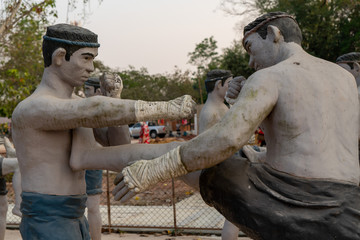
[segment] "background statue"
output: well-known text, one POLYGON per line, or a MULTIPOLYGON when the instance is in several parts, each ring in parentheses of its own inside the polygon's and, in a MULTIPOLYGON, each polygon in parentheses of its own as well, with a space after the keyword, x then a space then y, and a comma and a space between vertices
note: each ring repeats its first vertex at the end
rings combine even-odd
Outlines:
POLYGON ((215 208, 250 237, 257 239, 360 239, 360 201, 358 152, 359 102, 354 78, 338 65, 310 55, 301 48, 302 35, 297 23, 292 16, 279 12, 265 14, 244 27, 243 45, 250 56, 249 65, 257 70, 245 83, 236 102, 221 120, 208 130, 164 155, 151 161, 138 161, 121 171, 124 176, 115 193, 118 199, 127 200, 137 192, 142 191, 158 181, 171 177, 177 177, 192 171, 216 166, 203 172, 200 178, 200 188, 203 199, 215 208), (267 150, 265 162, 236 161, 226 160, 242 147, 261 123, 265 136, 267 150), (159 162, 166 166, 159 170, 159 162), (157 166, 157 173, 153 172, 157 166))
POLYGON ((8 138, 4 136, 4 144, 6 151, 6 158, 0 157, 0 240, 5 239, 6 221, 7 214, 8 208, 7 195, 6 182, 4 176, 10 173, 13 173, 12 184, 13 182, 13 187, 15 195, 15 204, 12 210, 13 214, 21 217, 20 207, 21 199, 21 177, 19 169, 18 162, 16 156, 16 152, 13 146, 8 138))
POLYGON ((359 93, 360 93, 360 87, 359 89, 360 83, 360 52, 352 52, 340 56, 336 59, 336 63, 340 66, 342 67, 352 74, 354 77, 355 78, 359 93))
MULTIPOLYGON (((86 170, 85 175, 87 200, 86 204, 88 211, 88 218, 90 234, 92 240, 101 240, 101 234, 102 222, 100 210, 100 205, 102 189, 102 178, 103 170, 86 170)), ((121 78, 117 75, 108 73, 104 73, 100 78, 94 77, 89 78, 85 83, 84 88, 86 97, 101 95, 120 99, 123 86, 121 78)), ((101 128, 93 129, 95 139, 103 146, 112 146, 132 143, 131 142, 128 125, 121 126, 101 128)))
MULTIPOLYGON (((224 98, 226 93, 228 89, 228 85, 231 79, 232 79, 232 75, 230 71, 223 70, 217 69, 218 70, 213 70, 207 73, 207 77, 205 81, 205 85, 207 93, 207 99, 201 111, 199 118, 199 132, 200 134, 214 125, 222 119, 229 109, 224 103, 224 98)), ((239 232, 239 228, 237 227, 226 219, 225 220, 221 235, 223 240, 233 240, 238 239, 239 232)), ((193 173, 189 173, 188 175, 196 174, 196 189, 200 191, 199 183, 199 179, 201 171, 198 171, 193 173)), ((242 77, 237 77, 243 80, 246 80, 242 77)))
POLYGON ((20 229, 23 239, 90 239, 87 222, 84 216, 86 200, 85 173, 84 169, 107 169, 119 172, 130 160, 139 159, 143 156, 150 158, 156 157, 172 149, 177 144, 169 144, 158 146, 141 145, 137 151, 125 145, 115 147, 101 147, 96 143, 92 129, 129 124, 145 120, 153 120, 161 118, 180 119, 192 116, 195 109, 194 103, 190 96, 184 96, 168 102, 150 102, 120 99, 101 96, 96 96, 89 98, 79 98, 73 94, 74 87, 82 86, 94 70, 93 60, 98 55, 98 48, 97 35, 87 29, 66 24, 59 24, 48 27, 43 42, 43 53, 45 67, 41 82, 33 94, 18 104, 12 115, 13 131, 13 138, 17 151, 17 155, 22 176, 22 202, 21 206, 22 218, 20 229), (118 147, 120 152, 124 150, 129 151, 126 158, 116 158, 109 159, 101 157, 107 152, 111 154, 118 147), (84 138, 80 145, 84 145, 84 152, 78 152, 72 146, 75 136, 79 139, 84 138), (98 155, 86 148, 94 148, 98 155), (85 157, 77 162, 78 158, 72 156, 85 157), (86 159, 91 159, 90 164, 86 159))

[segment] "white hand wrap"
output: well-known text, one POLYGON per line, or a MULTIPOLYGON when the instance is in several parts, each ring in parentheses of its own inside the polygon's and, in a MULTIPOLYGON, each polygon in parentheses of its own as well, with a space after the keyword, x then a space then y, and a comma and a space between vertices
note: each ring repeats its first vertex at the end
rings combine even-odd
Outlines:
POLYGON ((9 139, 6 137, 4 137, 4 144, 6 151, 6 157, 9 158, 14 158, 18 157, 16 155, 16 151, 14 147, 11 143, 9 139))
POLYGON ((138 161, 131 165, 123 169, 122 173, 124 177, 124 181, 130 189, 138 193, 145 190, 150 186, 159 182, 187 174, 188 172, 185 167, 181 161, 180 152, 180 145, 178 147, 163 155, 159 157, 152 160, 142 160, 138 161))
POLYGON ((189 95, 185 95, 183 96, 167 102, 149 102, 138 100, 135 104, 135 113, 137 121, 155 120, 164 118, 168 119, 173 120, 192 117, 195 112, 195 103, 189 95))

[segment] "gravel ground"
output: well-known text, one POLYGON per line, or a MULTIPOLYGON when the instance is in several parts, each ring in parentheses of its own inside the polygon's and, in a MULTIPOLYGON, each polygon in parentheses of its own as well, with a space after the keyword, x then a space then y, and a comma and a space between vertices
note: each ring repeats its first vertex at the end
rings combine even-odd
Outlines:
MULTIPOLYGON (((180 236, 175 237, 173 236, 158 234, 149 234, 143 233, 139 234, 131 233, 115 233, 109 234, 103 233, 102 236, 102 240, 117 240, 121 239, 128 240, 153 240, 151 239, 158 240, 219 240, 222 238, 218 236, 196 236, 192 235, 180 236)), ((19 230, 6 230, 5 239, 8 240, 21 240, 21 236, 19 230)), ((251 240, 250 238, 242 237, 238 239, 241 240, 251 240)))

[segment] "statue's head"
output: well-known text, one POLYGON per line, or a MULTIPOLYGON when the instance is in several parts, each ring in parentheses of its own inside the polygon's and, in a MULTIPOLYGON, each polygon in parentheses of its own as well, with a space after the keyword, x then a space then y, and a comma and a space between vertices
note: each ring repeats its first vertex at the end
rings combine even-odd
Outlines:
POLYGON ((91 77, 85 82, 84 87, 84 92, 86 97, 90 97, 101 94, 99 93, 101 92, 97 89, 100 89, 100 82, 99 77, 91 77))
POLYGON ((277 27, 280 31, 283 37, 285 42, 294 42, 301 45, 302 39, 302 34, 297 22, 294 17, 283 12, 272 12, 263 15, 257 18, 253 21, 247 25, 245 27, 243 31, 244 36, 243 40, 252 33, 256 32, 264 39, 266 39, 268 32, 268 26, 271 25, 277 27))
POLYGON ((208 94, 214 91, 215 89, 220 91, 220 93, 224 95, 224 97, 228 87, 228 82, 232 79, 232 75, 231 71, 227 70, 220 69, 216 69, 208 72, 206 76, 205 83, 206 90, 208 94))
MULTIPOLYGON (((293 17, 282 12, 274 12, 272 13, 268 13, 259 17, 244 28, 243 46, 250 55, 249 66, 257 70, 258 70, 272 66, 284 60, 286 54, 283 54, 290 49, 283 46, 290 46, 292 42, 301 45, 302 37, 300 29, 296 21, 293 17), (283 48, 286 51, 282 51, 283 48)), ((292 45, 291 48, 294 48, 297 45, 292 45)))
POLYGON ((97 39, 97 35, 89 30, 81 27, 67 24, 56 24, 48 27, 45 35, 43 38, 43 43, 42 47, 44 62, 45 67, 49 67, 52 63, 52 56, 55 50, 59 48, 65 49, 66 53, 65 57, 66 61, 69 61, 72 54, 78 50, 82 48, 98 48, 100 45, 97 39))
POLYGON ((348 71, 353 74, 353 75, 356 79, 359 86, 360 80, 360 52, 351 52, 340 56, 336 59, 336 63, 348 71))

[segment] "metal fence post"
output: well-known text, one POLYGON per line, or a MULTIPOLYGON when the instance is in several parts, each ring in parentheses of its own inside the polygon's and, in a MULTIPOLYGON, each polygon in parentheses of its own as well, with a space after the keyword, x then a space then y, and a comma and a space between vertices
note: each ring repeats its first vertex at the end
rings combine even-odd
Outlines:
POLYGON ((177 234, 177 229, 176 214, 176 207, 175 202, 176 204, 175 193, 175 187, 174 178, 172 178, 172 201, 173 209, 174 225, 174 234, 176 238, 177 234))
POLYGON ((108 223, 108 232, 111 233, 111 214, 110 199, 110 195, 109 191, 110 193, 109 178, 109 172, 110 171, 106 170, 106 174, 107 186, 107 201, 108 223))

